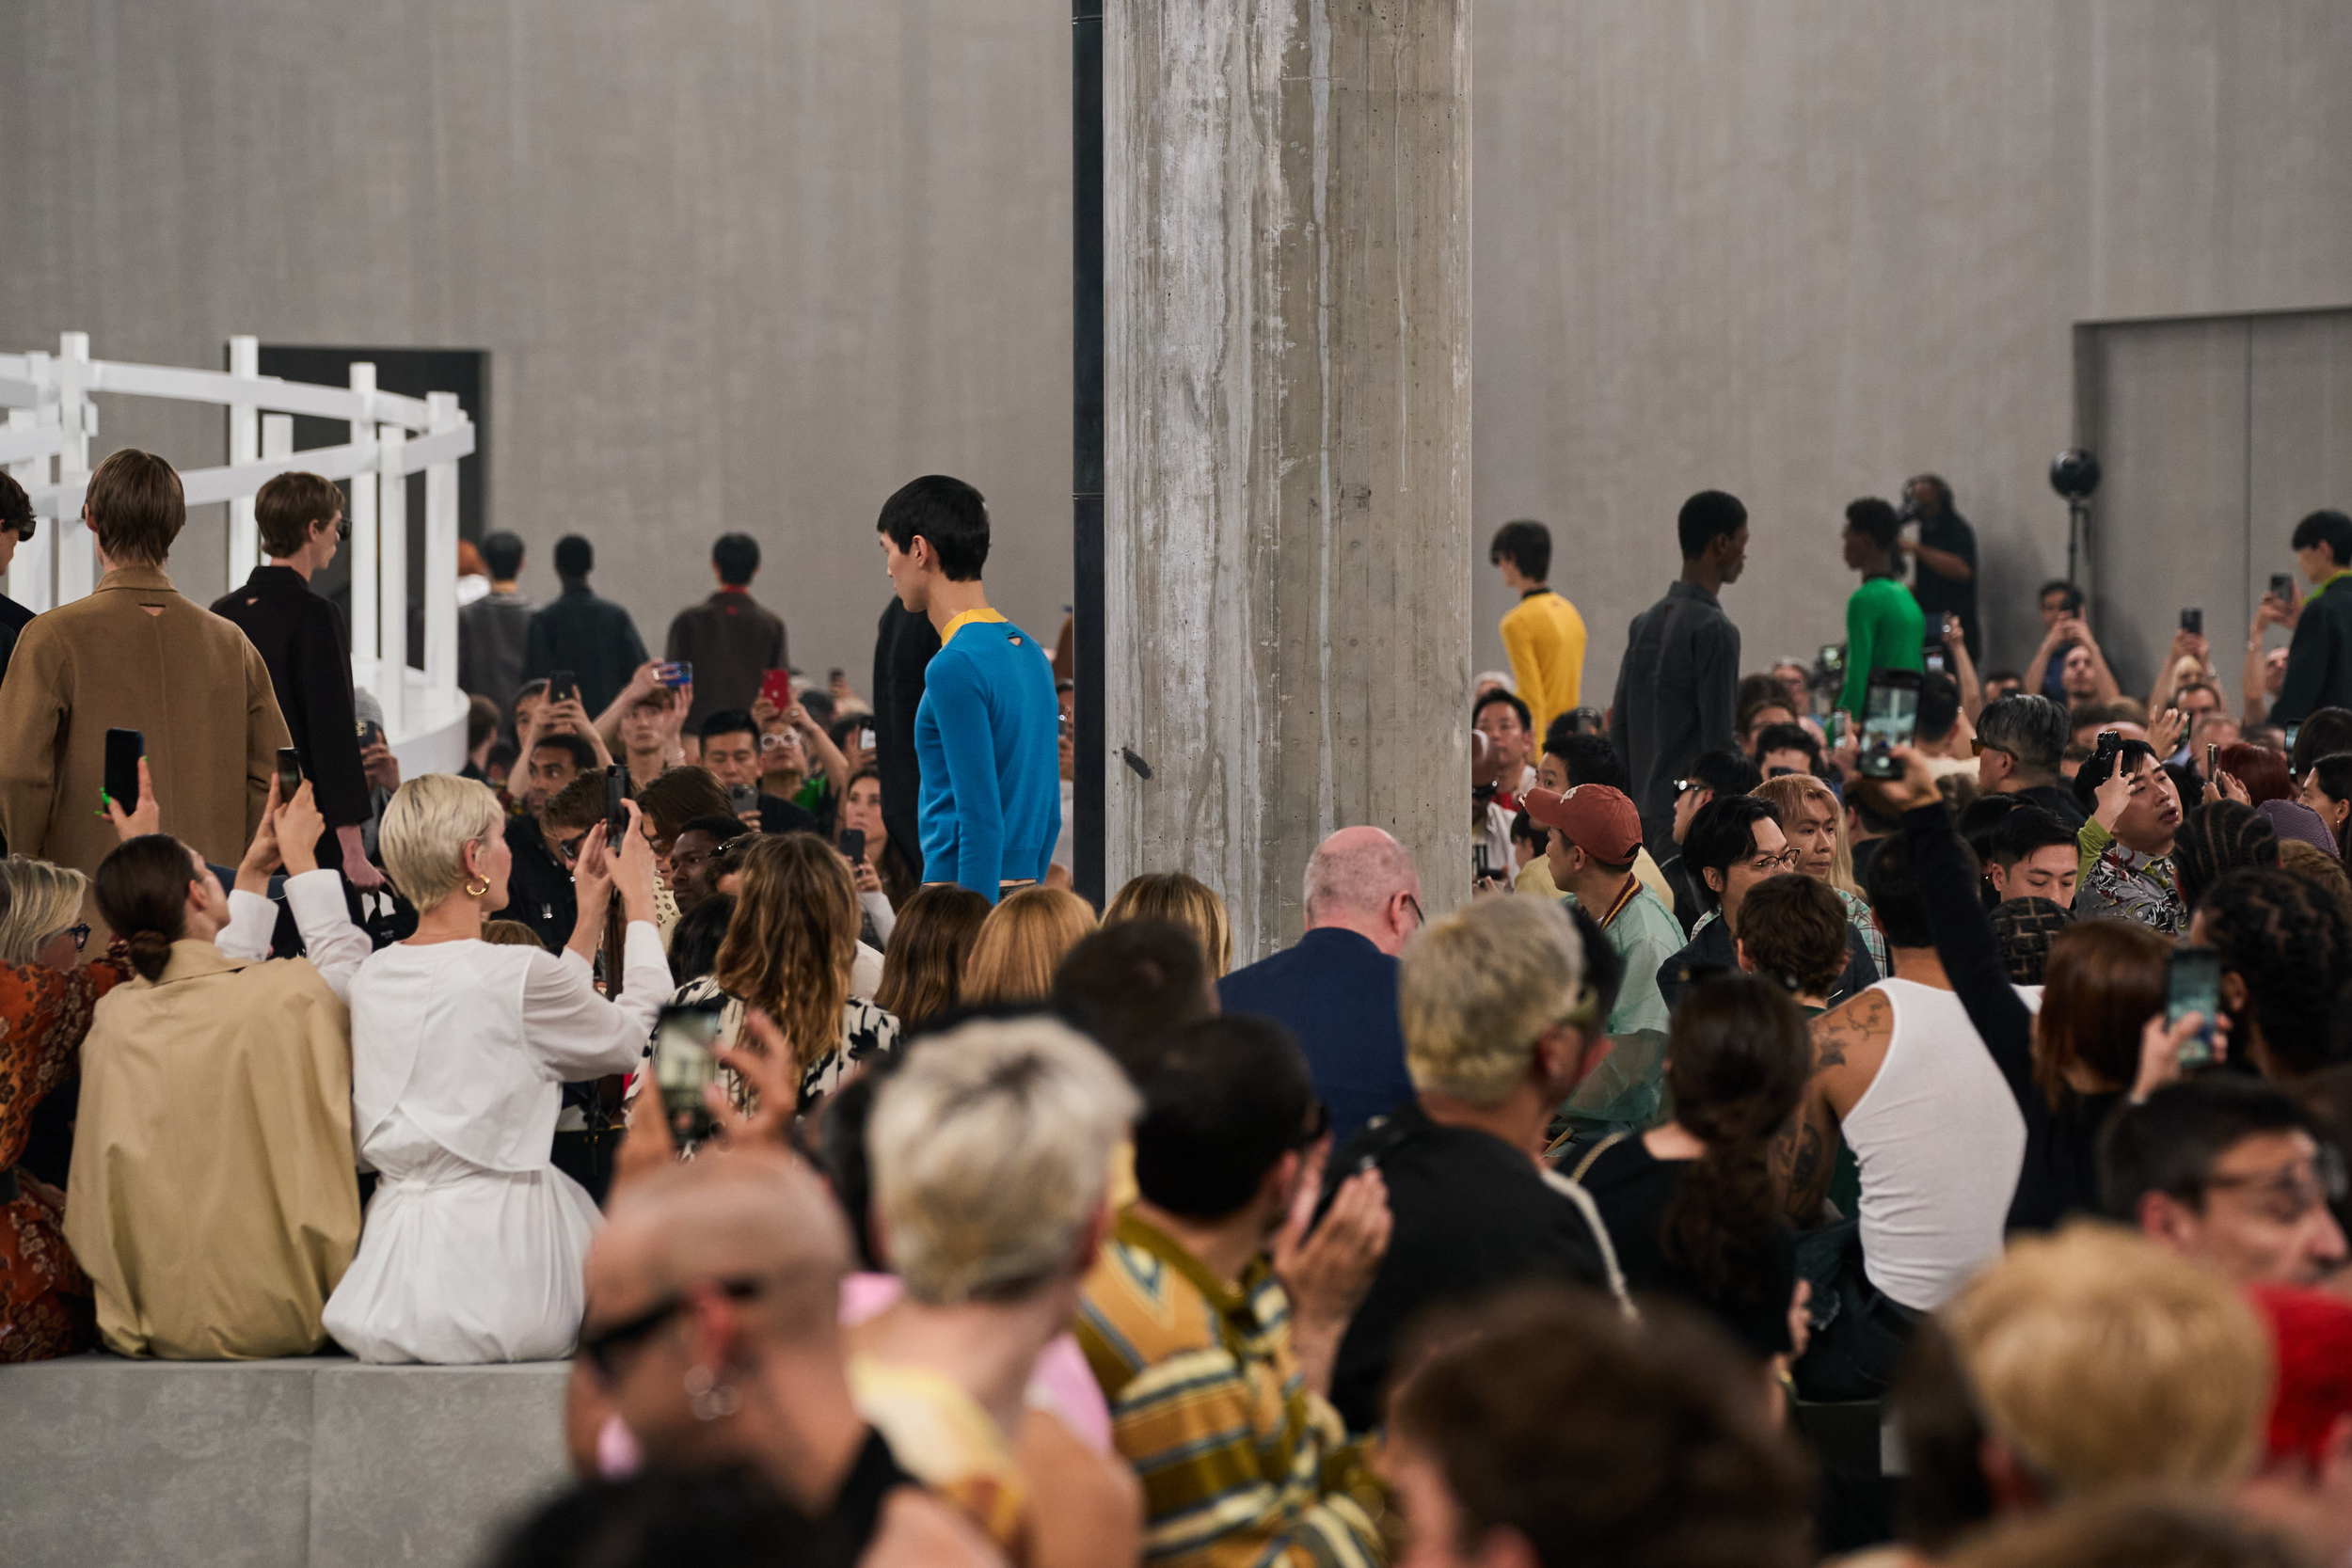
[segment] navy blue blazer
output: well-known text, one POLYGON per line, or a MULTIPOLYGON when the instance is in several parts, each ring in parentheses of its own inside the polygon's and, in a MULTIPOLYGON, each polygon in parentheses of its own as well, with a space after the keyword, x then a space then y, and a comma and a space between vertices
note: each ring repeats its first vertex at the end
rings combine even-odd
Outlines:
POLYGON ((1329 1111, 1338 1147, 1366 1122, 1413 1099, 1415 1091, 1406 1069, 1398 1003, 1398 961, 1356 932, 1332 927, 1308 930, 1295 946, 1225 976, 1218 987, 1221 1009, 1228 1013, 1252 1013, 1276 1019, 1297 1036, 1309 1062, 1316 1093, 1329 1111))

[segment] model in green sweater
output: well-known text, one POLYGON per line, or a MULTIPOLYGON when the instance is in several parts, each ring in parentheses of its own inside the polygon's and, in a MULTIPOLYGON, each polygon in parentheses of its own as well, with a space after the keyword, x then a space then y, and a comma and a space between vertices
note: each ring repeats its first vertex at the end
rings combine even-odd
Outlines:
POLYGON ((1876 669, 1923 670, 1924 617, 1916 599, 1897 575, 1897 546, 1900 524, 1894 508, 1883 499, 1864 498, 1847 506, 1843 544, 1845 564, 1861 572, 1865 580, 1850 598, 1847 610, 1846 677, 1838 705, 1857 718, 1862 716, 1868 677, 1876 669))

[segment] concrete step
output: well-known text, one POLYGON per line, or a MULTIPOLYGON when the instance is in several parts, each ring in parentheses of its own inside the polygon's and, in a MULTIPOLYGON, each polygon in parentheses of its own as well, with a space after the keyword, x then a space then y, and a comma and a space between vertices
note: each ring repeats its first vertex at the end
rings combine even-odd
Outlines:
POLYGON ((375 1568, 390 1564, 470 1568, 481 1561, 499 1529, 566 1481, 561 1421, 565 1362, 458 1368, 366 1366, 340 1356, 236 1363, 152 1362, 99 1354, 0 1368, 0 1559, 14 1568, 375 1568))

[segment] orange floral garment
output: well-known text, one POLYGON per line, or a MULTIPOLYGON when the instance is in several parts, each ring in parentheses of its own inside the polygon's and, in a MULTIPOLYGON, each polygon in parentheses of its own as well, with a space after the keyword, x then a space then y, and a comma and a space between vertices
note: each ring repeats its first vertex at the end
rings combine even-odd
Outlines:
MULTIPOLYGON (((74 1068, 98 999, 128 974, 118 951, 106 960, 66 973, 37 965, 0 964, 0 1172, 9 1172, 24 1151, 35 1108, 74 1068)), ((20 1170, 12 1173, 18 1196, 0 1205, 0 1362, 24 1362, 80 1353, 96 1345, 91 1287, 63 1238, 63 1194, 20 1170)))

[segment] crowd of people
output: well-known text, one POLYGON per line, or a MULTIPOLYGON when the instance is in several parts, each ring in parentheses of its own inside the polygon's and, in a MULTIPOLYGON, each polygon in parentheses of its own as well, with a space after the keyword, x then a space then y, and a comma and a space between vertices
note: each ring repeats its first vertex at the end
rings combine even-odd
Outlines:
MULTIPOLYGON (((474 703, 464 769, 403 778, 314 577, 343 539, 336 487, 290 473, 256 499, 267 564, 205 612, 165 572, 185 509, 169 465, 126 450, 92 473, 85 509, 105 575, 88 599, 6 626, 0 725, 0 1362, 79 1354, 224 1360, 342 1351, 371 1363, 571 1362, 564 1430, 577 1486, 515 1524, 501 1563, 1581 1564, 2332 1564, 2352 1560, 2352 518, 2314 513, 2291 538, 2312 593, 2264 596, 2231 708, 2202 634, 2185 624, 2145 705, 2122 696, 2073 584, 2050 584, 2032 662, 1982 673, 1976 538, 1936 475, 1844 511, 1843 559, 1860 577, 1841 645, 1750 672, 1725 600, 1750 548, 1742 504, 1708 490, 1679 514, 1680 577, 1629 626, 1610 706, 1584 705, 1585 621, 1552 585, 1550 531, 1513 521, 1489 554, 1518 600, 1471 702, 1474 887, 1438 885, 1378 826, 1342 827, 1300 866, 1305 932, 1270 955, 1241 954, 1217 891, 1179 871, 1136 877, 1098 911, 1070 887, 1069 659, 988 606, 986 501, 956 479, 918 478, 884 502, 876 533, 890 585, 867 697, 795 673, 748 535, 716 541, 712 598, 679 614, 657 660, 567 537, 551 605, 521 593, 522 542, 489 534, 461 617, 461 676, 474 703), (1890 671, 1916 704, 1898 734, 1873 706, 1890 671)), ((23 496, 0 479, 0 538, 35 526, 23 496)))

